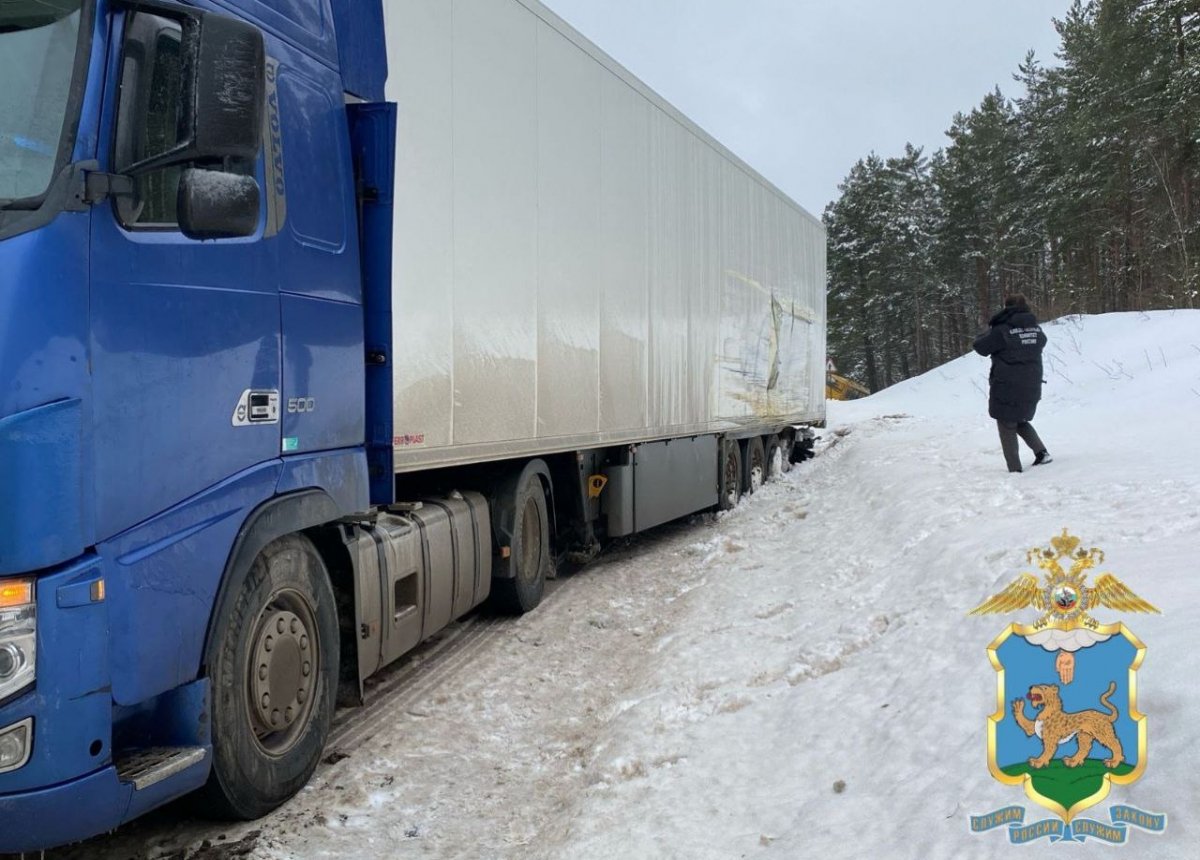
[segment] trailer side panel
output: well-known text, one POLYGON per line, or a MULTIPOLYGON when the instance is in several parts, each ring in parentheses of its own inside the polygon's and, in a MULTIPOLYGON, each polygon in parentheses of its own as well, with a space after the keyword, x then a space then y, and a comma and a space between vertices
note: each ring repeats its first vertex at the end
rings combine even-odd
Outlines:
POLYGON ((409 0, 385 4, 390 74, 386 94, 400 106, 397 151, 392 354, 396 471, 600 445, 823 419, 825 231, 812 217, 534 0, 409 0))

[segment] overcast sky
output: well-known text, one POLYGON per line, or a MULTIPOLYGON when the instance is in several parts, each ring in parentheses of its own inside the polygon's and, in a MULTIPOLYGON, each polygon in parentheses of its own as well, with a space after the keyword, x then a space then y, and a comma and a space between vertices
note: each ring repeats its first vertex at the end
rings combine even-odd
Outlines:
POLYGON ((1050 20, 1067 12, 1068 0, 682 0, 543 0, 547 5, 818 217, 853 164, 872 150, 884 156, 901 153, 906 140, 925 147, 927 154, 942 146, 954 112, 972 109, 996 84, 1011 98, 1019 92, 1012 76, 1029 48, 1045 63, 1052 63, 1059 40, 1050 20))

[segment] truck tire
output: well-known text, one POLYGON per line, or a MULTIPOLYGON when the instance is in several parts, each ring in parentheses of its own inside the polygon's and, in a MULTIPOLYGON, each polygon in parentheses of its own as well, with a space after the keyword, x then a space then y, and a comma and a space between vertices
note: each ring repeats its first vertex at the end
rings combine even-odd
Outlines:
POLYGON ((785 452, 780 439, 777 435, 766 436, 765 451, 765 460, 766 466, 765 481, 776 480, 784 471, 783 465, 785 458, 785 452))
POLYGON ((792 459, 792 451, 794 443, 794 439, 791 435, 779 436, 781 455, 781 473, 786 474, 790 472, 793 466, 792 459))
POLYGON ((517 486, 513 498, 513 526, 510 555, 513 577, 493 580, 492 599, 495 608, 507 614, 523 614, 535 608, 541 602, 550 568, 550 522, 545 494, 541 480, 536 473, 527 472, 517 486))
POLYGON ((731 510, 737 505, 742 495, 743 474, 740 444, 735 440, 726 440, 724 444, 724 453, 722 461, 721 484, 721 493, 719 506, 721 510, 731 510))
POLYGON ((767 480, 767 462, 762 437, 752 437, 747 444, 744 484, 747 494, 753 494, 767 480))
POLYGON ((218 817, 246 820, 260 818, 286 801, 304 786, 318 764, 331 727, 337 689, 339 658, 339 630, 334 596, 325 564, 309 539, 295 533, 276 540, 262 550, 246 574, 230 611, 218 620, 205 657, 211 686, 212 772, 203 792, 204 812, 218 817))

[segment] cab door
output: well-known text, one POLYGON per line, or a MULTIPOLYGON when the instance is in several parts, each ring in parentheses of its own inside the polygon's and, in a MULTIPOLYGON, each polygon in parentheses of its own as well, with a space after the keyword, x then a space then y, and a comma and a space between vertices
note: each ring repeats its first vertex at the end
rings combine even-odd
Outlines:
MULTIPOLYGON (((103 540, 280 454, 280 297, 272 257, 264 238, 265 210, 253 235, 245 238, 201 241, 185 237, 179 226, 178 194, 183 167, 176 166, 147 171, 136 178, 136 193, 96 207, 92 221, 91 338, 97 533, 103 540)), ((111 172, 171 150, 178 142, 184 93, 180 21, 138 10, 117 16, 102 127, 116 130, 109 140, 101 142, 100 164, 111 172)), ((256 160, 222 164, 222 169, 255 176, 263 187, 262 150, 256 160)))

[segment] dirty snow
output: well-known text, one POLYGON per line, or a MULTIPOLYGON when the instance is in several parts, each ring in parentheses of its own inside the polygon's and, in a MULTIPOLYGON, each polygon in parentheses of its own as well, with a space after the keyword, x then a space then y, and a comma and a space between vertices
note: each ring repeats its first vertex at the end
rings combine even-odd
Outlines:
POLYGON ((1140 687, 1140 706, 1149 716, 1149 768, 1143 780, 1111 797, 1171 817, 1166 835, 1132 832, 1127 850, 1136 858, 1192 858, 1200 829, 1195 717, 1200 711, 1200 683, 1189 670, 1197 637, 1200 535, 1200 311, 1069 318, 1048 326, 1047 387, 1035 424, 1056 459, 1048 466, 1008 475, 986 409, 986 360, 970 355, 860 402, 832 405, 819 456, 724 515, 697 517, 609 550, 601 561, 559 582, 539 611, 518 620, 480 618, 401 669, 412 676, 391 708, 351 716, 328 763, 296 800, 266 820, 236 827, 204 824, 175 809, 58 856, 154 856, 300 858, 355 856, 462 858, 1013 857, 1002 830, 972 836, 967 817, 1026 799, 991 778, 985 765, 985 717, 995 706, 995 679, 983 649, 1010 618, 967 618, 967 610, 1026 570, 1025 551, 1067 528, 1107 554, 1105 566, 1165 613, 1124 618, 1149 646, 1140 687))

